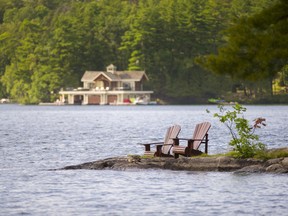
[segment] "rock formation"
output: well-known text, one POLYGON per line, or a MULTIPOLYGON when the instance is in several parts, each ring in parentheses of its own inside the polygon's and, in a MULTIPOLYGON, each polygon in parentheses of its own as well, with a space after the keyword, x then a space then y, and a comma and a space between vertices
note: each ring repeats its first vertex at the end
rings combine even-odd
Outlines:
POLYGON ((134 156, 121 157, 117 157, 109 158, 92 162, 85 163, 77 165, 67 166, 60 170, 81 169, 90 169, 94 170, 113 169, 117 170, 138 169, 160 169, 175 170, 198 171, 221 171, 226 172, 249 173, 263 172, 272 173, 288 173, 288 157, 284 157, 280 158, 267 160, 267 161, 255 159, 237 159, 230 157, 225 156, 215 157, 196 157, 186 158, 184 157, 176 159, 172 158, 156 158, 158 157, 150 158, 143 158, 138 155, 132 155, 134 156))

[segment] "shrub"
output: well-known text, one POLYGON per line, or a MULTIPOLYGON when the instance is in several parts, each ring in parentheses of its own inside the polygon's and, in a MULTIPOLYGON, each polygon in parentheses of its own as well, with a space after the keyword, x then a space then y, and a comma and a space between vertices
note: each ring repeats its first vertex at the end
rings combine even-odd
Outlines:
POLYGON ((244 113, 248 109, 239 104, 237 104, 233 106, 232 105, 233 111, 227 110, 223 105, 219 105, 218 107, 220 111, 219 113, 215 113, 213 116, 217 118, 228 128, 232 138, 228 144, 233 147, 233 151, 231 153, 234 157, 241 158, 248 158, 253 157, 260 154, 265 151, 266 147, 263 143, 259 142, 259 136, 254 133, 257 128, 261 128, 261 126, 266 126, 264 118, 258 118, 254 120, 253 126, 249 126, 249 121, 244 117, 244 113))

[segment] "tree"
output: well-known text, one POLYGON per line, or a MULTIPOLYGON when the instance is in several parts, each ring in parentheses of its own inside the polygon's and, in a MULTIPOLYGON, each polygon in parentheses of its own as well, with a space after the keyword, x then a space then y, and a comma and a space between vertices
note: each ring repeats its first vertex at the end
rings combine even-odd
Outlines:
POLYGON ((272 82, 277 73, 287 64, 288 54, 288 29, 287 25, 288 9, 288 2, 284 0, 277 1, 277 3, 262 11, 249 17, 243 17, 239 19, 236 24, 228 28, 225 32, 228 39, 226 44, 218 49, 218 55, 207 55, 198 59, 198 63, 199 63, 206 68, 218 74, 227 74, 236 79, 251 80, 251 81, 264 80, 269 80, 272 93, 272 82))
MULTIPOLYGON (((140 1, 129 30, 125 32, 123 39, 121 50, 124 50, 130 54, 129 65, 129 69, 145 69, 149 75, 154 90, 160 95, 167 96, 173 98, 181 98, 187 101, 189 98, 207 96, 211 94, 207 91, 211 85, 206 81, 208 80, 213 82, 220 79, 206 72, 194 64, 194 58, 201 54, 206 54, 214 51, 218 40, 217 33, 222 27, 221 16, 223 17, 222 11, 217 8, 216 1, 205 1, 201 0, 187 1, 172 1, 166 0, 160 1, 150 0, 148 1, 140 1), (215 77, 214 81, 211 77, 215 77)), ((215 92, 211 87, 210 93, 215 92)))
MULTIPOLYGON (((269 33, 280 28, 278 24, 273 26, 269 25, 269 20, 260 21, 260 25, 253 19, 248 17, 276 0, 267 1, 263 0, 247 0, 244 5, 242 0, 191 0, 187 1, 179 0, 172 1, 168 0, 101 0, 97 1, 89 0, 1 0, 0 5, 0 88, 2 84, 2 95, 11 97, 24 103, 37 103, 41 101, 54 100, 55 94, 62 87, 76 87, 80 85, 80 80, 85 70, 103 70, 111 63, 115 64, 119 70, 145 70, 150 79, 149 86, 154 91, 156 96, 176 102, 184 102, 189 103, 200 99, 204 102, 210 97, 219 97, 229 91, 233 83, 227 75, 217 76, 208 72, 195 63, 195 58, 200 55, 215 54, 218 46, 224 42, 219 32, 229 25, 233 24, 233 28, 251 38, 246 49, 247 55, 243 65, 244 71, 257 74, 259 70, 269 75, 271 70, 263 70, 272 65, 278 67, 282 62, 278 58, 280 54, 273 51, 267 44, 274 42, 267 36, 265 41, 260 35, 268 28, 269 33), (255 65, 250 72, 249 64, 253 51, 251 44, 258 43, 257 49, 269 50, 269 55, 261 56, 261 60, 268 65, 259 64, 260 58, 253 58, 251 62, 255 65), (245 29, 232 23, 242 17, 239 22, 247 23, 255 29, 249 32, 250 27, 245 29), (271 54, 278 56, 274 58, 277 64, 271 64, 271 54), (22 87, 26 92, 18 92, 22 87), (252 40, 252 33, 256 35, 252 40)), ((245 40, 228 30, 227 34, 235 44, 245 42, 245 40)), ((223 59, 232 58, 231 51, 227 48, 229 52, 223 59)), ((276 47, 287 45, 281 42, 276 47)), ((241 75, 242 70, 240 67, 237 75, 241 75)), ((260 92, 257 85, 256 91, 260 92)), ((284 24, 282 30, 286 30, 284 24)))

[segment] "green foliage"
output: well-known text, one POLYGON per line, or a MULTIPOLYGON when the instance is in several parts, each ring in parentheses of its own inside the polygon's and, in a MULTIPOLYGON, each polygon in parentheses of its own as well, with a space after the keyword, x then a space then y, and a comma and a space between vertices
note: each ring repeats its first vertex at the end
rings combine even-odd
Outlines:
POLYGON ((288 54, 287 48, 288 46, 288 30, 287 26, 288 4, 286 0, 280 0, 278 1, 274 1, 274 5, 269 3, 270 7, 263 9, 260 13, 255 13, 250 16, 243 16, 237 19, 236 23, 225 30, 226 43, 218 49, 218 54, 211 54, 198 59, 199 64, 212 71, 219 74, 227 74, 236 79, 252 80, 253 81, 264 79, 268 79, 271 81, 283 67, 287 64, 288 54))
POLYGON ((209 52, 213 52, 218 40, 217 36, 217 32, 223 28, 223 22, 218 22, 222 12, 217 6, 216 1, 205 1, 201 0, 185 1, 173 1, 167 0, 159 1, 152 0, 148 1, 139 1, 139 7, 135 14, 131 15, 132 22, 130 27, 123 37, 121 50, 130 53, 129 65, 129 69, 145 69, 149 75, 154 91, 159 94, 174 98, 204 97, 208 97, 215 93, 215 89, 221 89, 218 93, 223 89, 210 87, 219 83, 220 78, 214 76, 200 68, 194 64, 194 59, 197 55, 209 52))
MULTIPOLYGON (((212 97, 220 97, 231 90, 233 82, 229 77, 212 74, 195 64, 195 57, 217 52, 217 47, 229 36, 234 40, 233 34, 227 30, 224 36, 220 33, 235 20, 241 20, 239 16, 245 16, 249 23, 245 28, 237 25, 233 28, 249 32, 245 36, 256 30, 258 37, 251 40, 247 49, 250 53, 243 67, 249 69, 249 59, 255 49, 249 49, 250 45, 257 44, 263 53, 267 48, 269 54, 253 61, 255 65, 255 75, 259 68, 276 67, 271 70, 263 70, 264 75, 271 75, 282 63, 284 49, 279 49, 286 44, 285 34, 286 30, 285 19, 281 20, 273 26, 269 19, 262 16, 258 19, 248 19, 249 16, 273 4, 264 0, 249 0, 249 4, 245 4, 240 0, 227 1, 209 0, 192 0, 188 1, 176 0, 142 0, 134 1, 112 0, 87 1, 63 0, 0 0, 0 95, 11 97, 20 103, 36 103, 43 101, 53 100, 57 91, 63 87, 76 87, 81 85, 80 80, 85 70, 103 70, 111 63, 115 64, 119 70, 145 70, 150 79, 149 86, 158 97, 167 98, 179 102, 183 101, 188 103, 196 98, 203 100, 212 97), (279 33, 272 39, 267 36, 263 41, 260 36, 266 30, 270 33, 274 31, 279 33), (265 66, 258 67, 256 62, 267 62, 265 66), (271 42, 275 43, 277 50, 270 46, 271 42), (23 88, 26 92, 17 92, 23 88), (271 58, 276 55, 281 59, 271 58)), ((233 66, 237 63, 229 61, 232 55, 226 54, 228 61, 218 63, 220 69, 227 72, 231 67, 221 65, 228 63, 233 66)), ((285 10, 275 9, 280 13, 273 14, 272 22, 276 22, 278 15, 285 15, 285 10)), ((245 41, 235 38, 237 43, 245 41)), ((239 25, 245 25, 244 19, 239 25)))
POLYGON ((244 116, 244 112, 246 112, 246 108, 239 104, 235 104, 232 111, 228 110, 222 105, 219 106, 220 113, 214 113, 214 117, 218 118, 220 122, 224 124, 228 128, 230 133, 232 137, 231 142, 230 140, 229 145, 233 147, 233 156, 239 158, 248 158, 253 157, 258 154, 259 154, 265 150, 265 145, 259 141, 259 136, 254 133, 256 129, 262 127, 260 126, 265 126, 265 119, 261 118, 255 119, 255 124, 251 127, 248 121, 244 116))

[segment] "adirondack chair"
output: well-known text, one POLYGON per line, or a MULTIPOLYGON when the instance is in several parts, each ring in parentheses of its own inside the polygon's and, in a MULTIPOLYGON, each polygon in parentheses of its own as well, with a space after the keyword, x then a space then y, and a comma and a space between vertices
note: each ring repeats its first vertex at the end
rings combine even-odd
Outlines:
POLYGON ((191 139, 181 138, 174 138, 174 144, 172 150, 173 153, 175 158, 178 158, 180 154, 181 155, 188 157, 202 154, 202 152, 198 150, 201 144, 205 142, 205 152, 207 155, 208 151, 208 132, 211 126, 212 125, 208 122, 204 122, 196 125, 193 136, 191 139), (180 140, 186 140, 188 145, 184 146, 180 146, 179 143, 180 140))
POLYGON ((140 144, 145 146, 145 150, 144 155, 147 156, 159 156, 157 157, 164 156, 173 156, 171 155, 170 154, 170 150, 173 145, 174 141, 172 140, 177 137, 180 132, 181 128, 182 127, 178 125, 174 125, 168 128, 163 142, 156 142, 152 143, 140 144), (151 151, 151 145, 155 145, 156 147, 156 151, 151 151))

